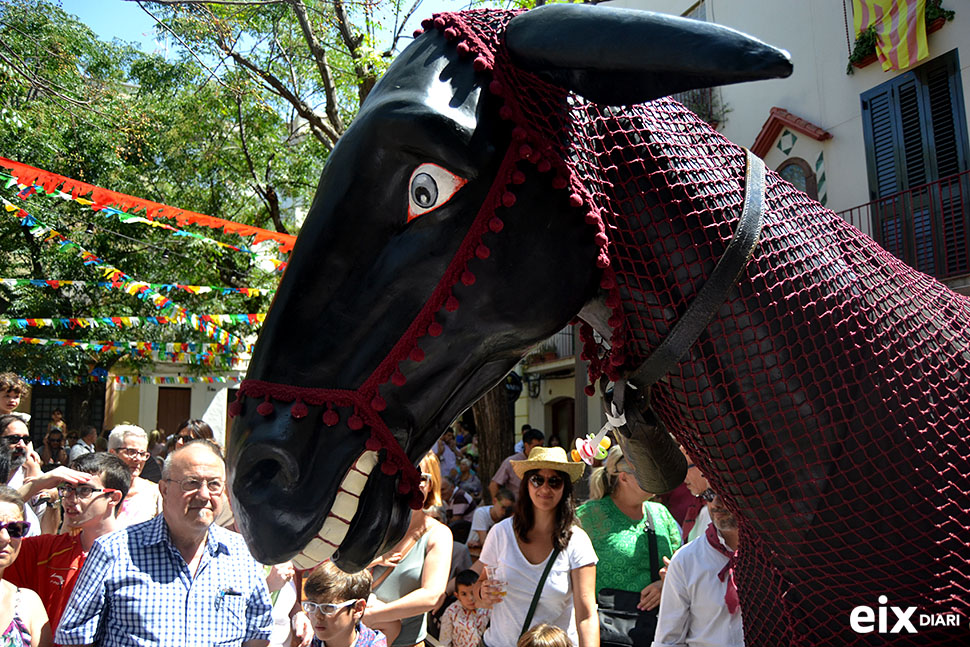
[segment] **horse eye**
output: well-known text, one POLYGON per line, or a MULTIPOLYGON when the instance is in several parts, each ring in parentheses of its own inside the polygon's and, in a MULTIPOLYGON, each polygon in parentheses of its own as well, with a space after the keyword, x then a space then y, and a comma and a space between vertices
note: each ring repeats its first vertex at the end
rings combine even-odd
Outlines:
POLYGON ((468 181, 435 164, 429 163, 420 164, 413 172, 409 182, 409 195, 408 222, 447 203, 451 197, 468 181))

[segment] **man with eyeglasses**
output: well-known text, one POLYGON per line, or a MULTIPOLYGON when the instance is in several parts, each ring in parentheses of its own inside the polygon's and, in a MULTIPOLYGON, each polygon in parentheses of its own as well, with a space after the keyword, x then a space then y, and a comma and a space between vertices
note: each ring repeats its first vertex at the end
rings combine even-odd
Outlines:
POLYGON ((262 647, 268 644, 271 621, 271 606, 262 568, 255 562, 241 536, 212 523, 223 503, 226 476, 225 465, 218 446, 208 441, 193 441, 171 453, 165 461, 159 486, 163 502, 163 513, 151 520, 122 529, 95 541, 80 574, 55 636, 57 645, 100 645, 104 647, 125 647, 148 644, 163 645, 227 645, 262 647))
POLYGON ((24 539, 18 559, 4 572, 4 577, 16 585, 33 590, 41 597, 49 617, 52 630, 56 629, 75 584, 80 570, 95 540, 121 527, 116 517, 121 503, 127 493, 131 479, 130 470, 118 457, 104 453, 85 454, 71 464, 72 473, 60 468, 45 475, 31 484, 48 486, 48 481, 69 477, 69 481, 62 480, 55 485, 61 499, 65 534, 45 534, 24 539))

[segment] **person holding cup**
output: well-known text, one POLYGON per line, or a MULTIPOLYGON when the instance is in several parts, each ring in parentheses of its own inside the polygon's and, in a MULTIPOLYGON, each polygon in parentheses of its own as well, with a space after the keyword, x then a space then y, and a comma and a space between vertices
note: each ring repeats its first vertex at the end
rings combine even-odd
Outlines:
POLYGON ((483 607, 492 609, 490 625, 483 637, 485 647, 506 647, 516 644, 520 636, 533 626, 545 623, 564 628, 572 643, 580 647, 599 647, 599 627, 595 601, 596 555, 588 536, 574 521, 573 483, 582 475, 585 465, 569 461, 563 447, 537 447, 532 449, 527 459, 512 461, 512 468, 522 481, 513 517, 498 522, 488 534, 479 560, 473 568, 479 572, 478 595, 483 607))

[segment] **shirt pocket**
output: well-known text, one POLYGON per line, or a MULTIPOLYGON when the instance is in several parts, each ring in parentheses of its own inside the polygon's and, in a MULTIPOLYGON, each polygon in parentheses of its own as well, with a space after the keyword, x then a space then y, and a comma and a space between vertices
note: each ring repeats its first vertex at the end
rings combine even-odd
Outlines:
POLYGON ((246 615, 247 608, 246 599, 241 595, 223 595, 216 603, 215 633, 213 637, 216 645, 223 645, 240 644, 246 633, 247 622, 246 615))

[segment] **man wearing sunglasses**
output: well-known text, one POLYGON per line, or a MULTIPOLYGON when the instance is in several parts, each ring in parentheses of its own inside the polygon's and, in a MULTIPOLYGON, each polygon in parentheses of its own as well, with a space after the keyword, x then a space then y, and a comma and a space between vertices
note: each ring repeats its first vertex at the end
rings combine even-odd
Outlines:
MULTIPOLYGON (((10 470, 7 476, 6 484, 15 489, 19 490, 23 487, 26 473, 25 464, 29 455, 33 454, 38 473, 40 463, 39 456, 33 452, 30 434, 26 423, 17 414, 5 414, 0 417, 0 440, 9 448, 10 462, 10 470)), ((40 515, 46 510, 46 504, 33 502, 29 502, 25 507, 25 519, 30 525, 29 535, 34 536, 41 533, 40 515)), ((24 499, 29 501, 29 496, 24 499)))
POLYGON ((225 465, 219 447, 208 440, 192 441, 170 453, 164 463, 159 488, 162 496, 163 514, 113 533, 94 541, 56 632, 55 642, 60 645, 99 645, 103 647, 132 647, 145 644, 170 645, 227 645, 259 647, 267 646, 271 625, 271 605, 262 567, 255 562, 241 536, 212 523, 221 509, 226 481, 225 465))
POLYGON ((71 464, 71 472, 59 467, 38 480, 49 481, 64 476, 69 479, 55 483, 64 514, 64 534, 45 534, 25 539, 22 543, 19 557, 3 576, 16 585, 33 590, 41 597, 49 617, 52 630, 56 629, 75 584, 80 570, 95 540, 121 527, 117 519, 120 503, 126 495, 131 481, 131 472, 120 458, 106 453, 85 454, 71 464))

